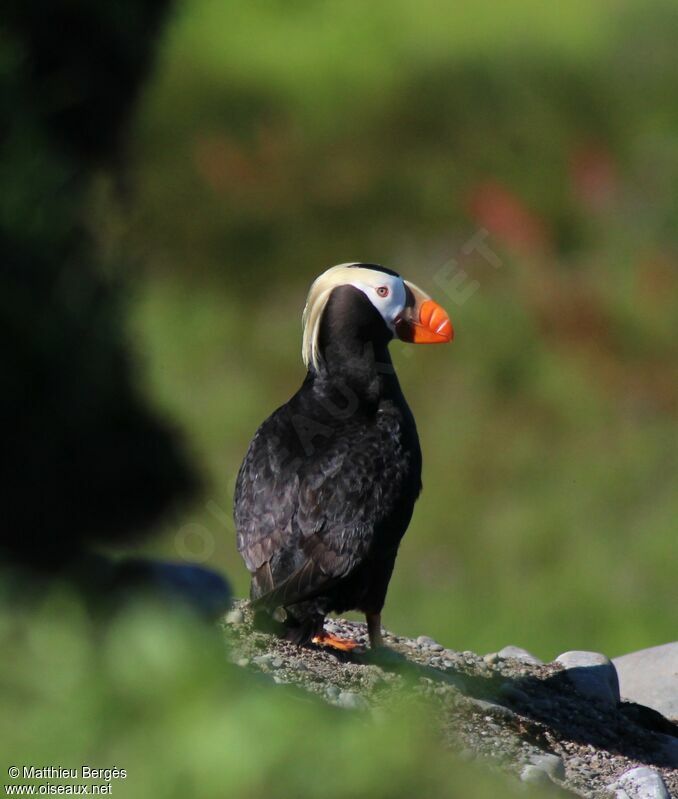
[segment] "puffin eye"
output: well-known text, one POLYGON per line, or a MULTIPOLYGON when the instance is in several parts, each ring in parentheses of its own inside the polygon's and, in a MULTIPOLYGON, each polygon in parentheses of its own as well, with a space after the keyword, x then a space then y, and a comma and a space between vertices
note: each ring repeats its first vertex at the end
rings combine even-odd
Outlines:
POLYGON ((383 298, 387 297, 389 294, 389 288, 385 286, 381 286, 377 288, 376 287, 376 291, 379 296, 383 298))

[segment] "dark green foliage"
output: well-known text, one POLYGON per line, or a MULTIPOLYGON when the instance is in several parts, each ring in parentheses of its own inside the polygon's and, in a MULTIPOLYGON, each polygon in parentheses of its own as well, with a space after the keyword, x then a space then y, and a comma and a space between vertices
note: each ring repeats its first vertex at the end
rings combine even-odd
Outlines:
POLYGON ((186 495, 195 483, 173 431, 149 409, 137 389, 122 330, 120 290, 104 277, 101 258, 84 221, 93 169, 117 158, 129 114, 150 57, 154 34, 166 3, 151 0, 100 7, 86 2, 9 3, 2 7, 5 25, 0 41, 0 95, 3 99, 0 126, 0 314, 3 388, 0 397, 0 413, 5 422, 2 450, 2 515, 0 545, 10 554, 49 566, 69 556, 86 542, 124 540, 148 527, 173 500, 186 495))

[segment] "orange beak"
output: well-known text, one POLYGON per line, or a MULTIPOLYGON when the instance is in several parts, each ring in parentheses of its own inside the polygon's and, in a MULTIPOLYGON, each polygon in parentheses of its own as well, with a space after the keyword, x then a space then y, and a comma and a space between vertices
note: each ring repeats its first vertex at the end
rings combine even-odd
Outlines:
POLYGON ((450 343, 454 337, 454 331, 450 318, 445 310, 420 289, 410 282, 405 281, 408 292, 408 303, 404 311, 396 321, 396 333, 401 340, 412 343, 450 343))

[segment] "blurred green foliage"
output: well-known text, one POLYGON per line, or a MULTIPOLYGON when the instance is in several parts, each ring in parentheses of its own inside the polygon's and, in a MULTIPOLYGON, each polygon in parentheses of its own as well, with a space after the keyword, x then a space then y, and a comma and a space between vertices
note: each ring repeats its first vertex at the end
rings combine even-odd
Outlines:
POLYGON ((382 710, 381 719, 368 724, 364 715, 332 708, 299 692, 283 689, 225 663, 225 652, 219 634, 190 618, 170 615, 147 605, 128 608, 107 625, 95 624, 79 601, 65 591, 54 591, 38 606, 20 613, 0 612, 0 637, 12 646, 4 646, 0 677, 3 688, 3 711, 0 717, 2 783, 45 785, 83 784, 83 779, 11 780, 6 776, 9 766, 124 769, 127 777, 112 780, 111 795, 126 799, 157 797, 184 799, 287 797, 322 799, 350 796, 395 798, 417 796, 464 797, 525 796, 503 778, 459 761, 441 747, 439 732, 424 708, 410 703, 382 710))
POLYGON ((458 337, 449 349, 394 347, 401 381, 415 413, 423 443, 425 488, 402 548, 386 606, 385 623, 401 633, 437 635, 448 646, 486 651, 516 642, 547 658, 569 648, 592 648, 614 655, 676 637, 675 546, 678 509, 676 337, 678 325, 675 219, 678 211, 678 56, 673 39, 678 13, 671 2, 572 3, 557 7, 524 0, 507 3, 296 3, 191 1, 182 5, 167 36, 154 80, 144 96, 132 145, 132 201, 113 204, 104 184, 98 194, 103 246, 136 254, 140 271, 131 334, 148 368, 148 389, 186 428, 211 481, 205 503, 166 526, 164 551, 224 567, 244 595, 248 578, 235 550, 230 508, 234 476, 254 429, 301 383, 300 316, 307 287, 316 274, 335 262, 371 259, 397 268, 449 307, 458 337), (468 242, 485 229, 494 266, 468 242), (463 291, 473 280, 480 286, 463 302, 463 291))
POLYGON ((129 542, 145 534, 169 504, 194 495, 197 481, 173 430, 156 415, 139 391, 124 337, 117 270, 106 276, 85 218, 93 171, 115 164, 125 128, 167 0, 122 0, 110 14, 83 0, 7 0, 0 14, 0 306, 1 417, 7 421, 0 462, 0 481, 3 491, 0 560, 23 560, 53 569, 93 543, 129 542))

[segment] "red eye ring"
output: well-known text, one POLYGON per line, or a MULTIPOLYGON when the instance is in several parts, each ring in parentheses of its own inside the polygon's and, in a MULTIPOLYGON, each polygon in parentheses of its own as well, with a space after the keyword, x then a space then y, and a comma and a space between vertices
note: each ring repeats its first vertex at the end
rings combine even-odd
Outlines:
POLYGON ((389 288, 385 286, 381 286, 376 289, 377 294, 381 297, 384 298, 388 296, 389 294, 389 288))

